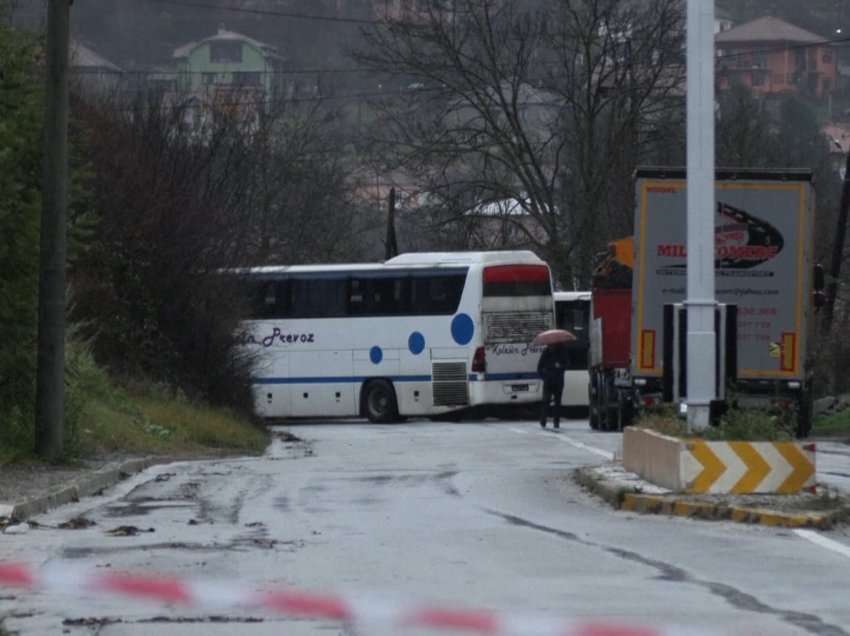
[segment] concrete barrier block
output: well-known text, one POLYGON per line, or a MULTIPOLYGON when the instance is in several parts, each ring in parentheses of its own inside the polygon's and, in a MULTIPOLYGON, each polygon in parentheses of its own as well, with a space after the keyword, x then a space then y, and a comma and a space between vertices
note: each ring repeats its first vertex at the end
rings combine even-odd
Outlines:
POLYGON ((814 486, 816 474, 815 446, 810 444, 794 442, 762 442, 686 440, 663 435, 651 430, 631 427, 624 430, 623 449, 623 462, 625 469, 653 483, 675 491, 685 491, 698 494, 792 494, 814 486))
POLYGON ((663 435, 651 430, 634 427, 629 427, 624 430, 623 445, 623 465, 626 470, 632 472, 653 483, 678 492, 683 489, 685 485, 682 480, 682 455, 686 450, 684 442, 677 438, 663 435))

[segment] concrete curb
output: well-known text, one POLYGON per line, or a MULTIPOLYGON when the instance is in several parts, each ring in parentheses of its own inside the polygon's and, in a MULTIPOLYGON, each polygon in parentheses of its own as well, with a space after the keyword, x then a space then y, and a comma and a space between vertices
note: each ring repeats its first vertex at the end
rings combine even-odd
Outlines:
POLYGON ((626 495, 638 493, 638 489, 625 487, 615 481, 606 479, 594 473, 592 468, 579 468, 574 473, 574 479, 581 486, 593 494, 599 497, 616 509, 621 509, 626 495))
POLYGON ((809 512, 792 513, 763 508, 755 508, 692 500, 685 495, 653 495, 640 493, 637 489, 625 488, 616 482, 601 478, 593 472, 592 468, 581 468, 574 473, 575 481, 590 492, 599 497, 617 509, 645 514, 656 514, 708 520, 724 520, 742 523, 756 524, 773 527, 830 529, 839 523, 850 519, 850 506, 823 513, 809 512))
POLYGON ((23 521, 33 516, 44 513, 59 506, 78 501, 82 497, 95 495, 123 480, 154 465, 173 461, 169 458, 160 458, 149 457, 132 459, 108 465, 101 469, 74 481, 67 485, 41 496, 32 497, 7 507, 9 519, 13 521, 23 521))

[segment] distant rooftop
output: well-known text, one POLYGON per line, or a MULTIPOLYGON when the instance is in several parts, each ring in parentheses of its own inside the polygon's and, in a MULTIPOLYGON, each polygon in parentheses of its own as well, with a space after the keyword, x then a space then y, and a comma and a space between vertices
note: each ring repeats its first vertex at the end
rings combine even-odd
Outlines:
POLYGON ((106 70, 118 73, 122 72, 121 68, 110 62, 89 48, 77 41, 72 41, 70 47, 70 62, 72 67, 87 69, 97 69, 106 70))
POLYGON ((277 49, 273 46, 240 33, 227 30, 222 24, 215 35, 200 40, 187 43, 175 49, 172 54, 172 57, 177 59, 186 57, 197 47, 206 42, 223 41, 240 41, 247 42, 269 54, 275 56, 279 56, 277 49))
POLYGON ((717 34, 714 38, 718 44, 761 42, 765 43, 772 42, 782 42, 812 44, 826 42, 825 38, 789 23, 779 18, 771 16, 765 16, 737 26, 717 34))

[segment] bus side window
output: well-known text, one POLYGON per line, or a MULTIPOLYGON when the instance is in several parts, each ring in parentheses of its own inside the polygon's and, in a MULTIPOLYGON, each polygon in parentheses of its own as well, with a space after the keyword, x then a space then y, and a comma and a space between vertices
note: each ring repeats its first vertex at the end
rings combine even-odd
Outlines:
POLYGON ((573 313, 573 328, 577 335, 579 335, 586 330, 587 313, 581 309, 576 309, 573 313))
POLYGON ((267 280, 259 283, 255 289, 253 307, 253 319, 271 319, 284 317, 288 314, 290 305, 288 296, 289 286, 287 281, 283 280, 267 280))
POLYGON ((556 327, 560 329, 568 329, 567 311, 567 303, 561 302, 556 302, 556 327))
POLYGON ((366 277, 359 279, 351 279, 349 298, 349 311, 350 315, 371 316, 380 316, 403 315, 409 314, 410 277, 403 273, 402 275, 366 277))
POLYGON ((348 314, 347 309, 348 278, 320 278, 306 279, 295 278, 290 281, 292 289, 292 307, 291 316, 299 318, 319 318, 342 317, 348 314))
POLYGON ((409 307, 409 276, 393 276, 391 277, 380 277, 370 280, 371 314, 383 316, 394 315, 402 315, 408 313, 409 307))
POLYGON ((587 332, 589 325, 589 303, 585 301, 561 301, 556 303, 556 326, 561 329, 565 329, 573 333, 579 340, 588 338, 587 332))
POLYGON ((450 315, 457 311, 465 282, 466 274, 444 274, 440 273, 413 277, 413 292, 412 307, 413 313, 428 315, 450 315))
POLYGON ((349 282, 348 305, 348 314, 358 316, 366 314, 366 285, 364 279, 352 278, 349 282))

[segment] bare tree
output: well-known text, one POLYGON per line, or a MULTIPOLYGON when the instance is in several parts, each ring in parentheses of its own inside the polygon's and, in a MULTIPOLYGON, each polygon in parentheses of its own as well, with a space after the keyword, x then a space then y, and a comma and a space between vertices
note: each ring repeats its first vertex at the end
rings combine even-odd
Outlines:
POLYGON ((377 144, 394 153, 402 167, 419 178, 433 199, 440 200, 445 218, 457 217, 481 202, 510 199, 518 203, 537 229, 525 222, 521 214, 504 221, 515 225, 518 235, 552 263, 563 286, 589 274, 589 257, 606 237, 609 228, 629 229, 621 195, 610 197, 612 179, 629 180, 634 164, 648 157, 659 140, 675 132, 682 78, 680 1, 676 0, 427 0, 419 4, 420 12, 405 21, 389 21, 365 34, 369 46, 356 57, 371 68, 401 79, 403 94, 387 102, 381 129, 391 134, 376 137, 377 144))
POLYGON ((239 99, 202 107, 178 95, 142 94, 131 104, 117 99, 92 102, 90 96, 75 100, 79 146, 90 171, 91 210, 73 221, 90 225, 91 235, 71 270, 76 302, 75 318, 87 326, 99 359, 117 371, 133 375, 142 374, 212 400, 247 407, 250 402, 250 363, 236 355, 235 333, 244 313, 245 296, 222 271, 253 265, 337 260, 351 257, 359 248, 357 210, 348 205, 347 174, 333 151, 335 139, 324 113, 317 108, 299 109, 239 99))
POLYGON ((263 264, 272 263, 329 262, 362 258, 365 254, 363 235, 379 221, 354 198, 351 168, 346 162, 345 137, 337 124, 338 114, 320 102, 295 103, 279 102, 263 117, 261 125, 249 142, 254 169, 250 201, 252 233, 247 239, 251 262, 263 264))

